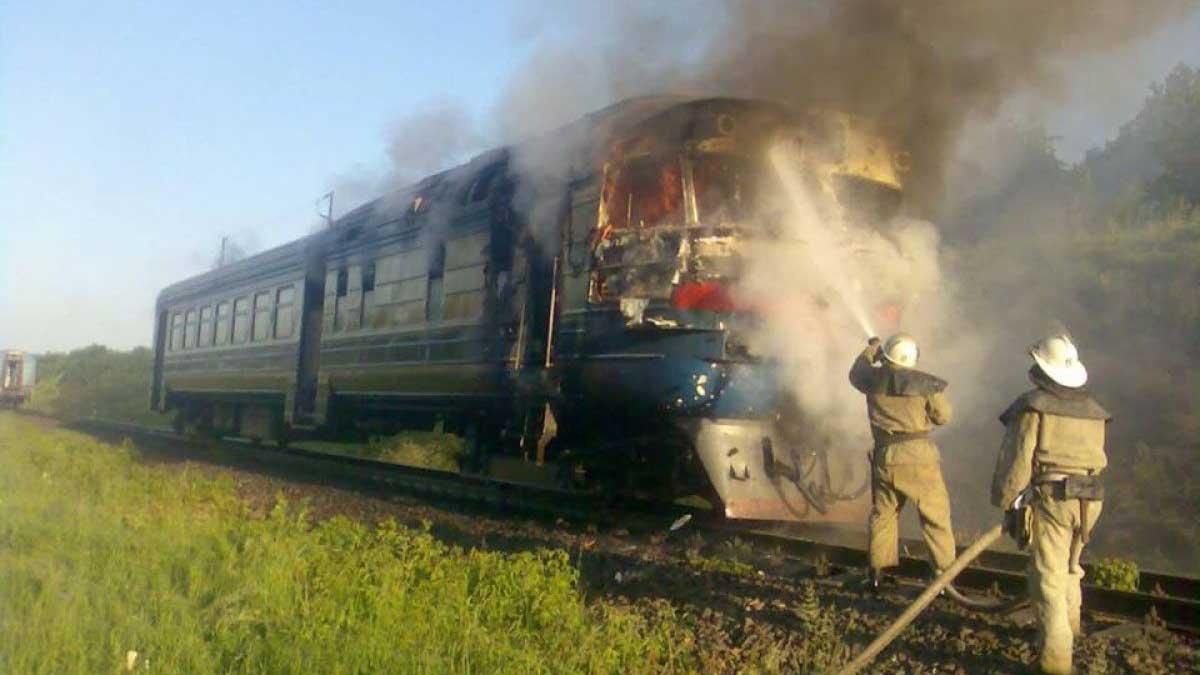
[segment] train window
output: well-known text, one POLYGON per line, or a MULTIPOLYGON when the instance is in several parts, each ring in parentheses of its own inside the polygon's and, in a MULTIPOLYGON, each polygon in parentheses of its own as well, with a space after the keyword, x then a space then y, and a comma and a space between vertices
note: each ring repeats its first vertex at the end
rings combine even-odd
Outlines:
POLYGON ((708 154, 699 156, 693 163, 693 182, 699 216, 705 224, 716 225, 747 218, 753 213, 758 201, 756 187, 766 181, 757 163, 745 157, 721 154, 708 154))
POLYGON ((253 309, 252 340, 256 342, 267 340, 271 334, 270 318, 271 320, 271 294, 268 292, 260 292, 255 294, 254 298, 253 309))
POLYGON ((274 338, 287 338, 292 336, 294 323, 294 298, 295 290, 293 286, 278 288, 276 296, 274 338))
POLYGON ((172 351, 178 351, 183 349, 184 323, 183 325, 184 317, 182 313, 175 313, 172 318, 170 349, 172 351))
POLYGON ((233 332, 233 344, 241 344, 247 342, 250 334, 249 297, 245 296, 236 299, 234 303, 233 332))
POLYGON ((206 347, 212 345, 212 340, 213 324, 212 326, 213 311, 211 306, 206 306, 200 309, 199 319, 200 320, 197 347, 206 347))
POLYGON ((365 292, 373 291, 375 287, 376 267, 375 262, 371 262, 366 265, 363 270, 362 285, 362 290, 365 292))
POLYGON ((501 175, 506 167, 506 162, 500 161, 492 164, 480 171, 475 179, 464 194, 463 203, 484 201, 489 195, 497 177, 501 175))
POLYGON ((336 296, 340 298, 346 296, 348 287, 348 270, 344 267, 339 269, 337 273, 336 290, 336 296))
POLYGON ((664 225, 678 225, 683 223, 683 193, 680 163, 677 158, 657 158, 646 156, 630 160, 617 171, 607 174, 604 189, 607 218, 606 228, 619 230, 627 228, 640 229, 664 225))
POLYGON ((186 314, 184 340, 183 341, 183 348, 188 349, 193 348, 196 344, 196 340, 197 318, 195 310, 188 310, 186 314))
POLYGON ((217 304, 216 309, 215 340, 215 344, 219 346, 227 344, 229 340, 230 318, 230 304, 227 300, 217 304))

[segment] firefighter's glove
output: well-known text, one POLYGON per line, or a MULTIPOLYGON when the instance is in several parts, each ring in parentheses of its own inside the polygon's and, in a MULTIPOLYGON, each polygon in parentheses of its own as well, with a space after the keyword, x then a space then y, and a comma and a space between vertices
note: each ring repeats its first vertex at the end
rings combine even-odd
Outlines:
POLYGON ((881 341, 876 335, 868 340, 868 345, 864 353, 867 360, 870 364, 875 365, 879 363, 880 359, 881 341))

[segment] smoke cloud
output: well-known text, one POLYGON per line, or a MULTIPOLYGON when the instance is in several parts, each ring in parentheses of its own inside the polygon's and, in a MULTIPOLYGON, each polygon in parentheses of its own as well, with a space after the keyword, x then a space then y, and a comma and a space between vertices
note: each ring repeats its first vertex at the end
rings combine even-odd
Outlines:
MULTIPOLYGON (((967 138, 1015 96, 1054 102, 1063 93, 1070 60, 1140 40, 1197 6, 1185 0, 1148 4, 1117 0, 1015 1, 865 0, 819 3, 770 0, 752 3, 700 3, 685 12, 624 6, 598 17, 595 7, 584 11, 572 29, 545 32, 527 67, 517 74, 497 109, 502 136, 518 139, 563 125, 587 112, 629 96, 666 93, 761 98, 796 105, 834 108, 876 119, 912 155, 914 169, 906 179, 906 216, 891 223, 834 223, 793 207, 781 236, 790 243, 752 245, 737 293, 753 305, 775 307, 751 336, 756 350, 777 360, 816 443, 842 450, 866 449, 870 443, 862 398, 847 385, 846 371, 865 338, 858 314, 867 313, 876 332, 908 331, 922 344, 922 367, 948 378, 957 416, 942 444, 960 528, 982 527, 992 516, 984 490, 1000 432, 994 416, 1024 385, 1025 345, 1056 324, 1062 294, 1054 273, 1057 250, 1012 249, 985 269, 963 267, 965 257, 944 241, 946 231, 962 242, 974 236, 937 219, 955 211, 956 190, 968 192, 974 187, 961 171, 948 183, 949 170, 964 147, 982 147, 967 138), (1045 285, 1039 289, 1022 289, 1013 278, 1045 285), (813 236, 823 230, 837 232, 835 239, 813 236), (877 316, 879 307, 893 308, 889 317, 877 316), (836 271, 823 273, 821 261, 836 271)), ((553 182, 555 165, 540 156, 526 164, 538 169, 538 183, 553 182)), ((861 462, 862 452, 845 452, 848 461, 861 462)))
POLYGON ((1118 0, 1065 0, 1061 2, 968 0, 844 0, 834 3, 765 0, 760 2, 698 2, 683 13, 677 7, 639 8, 623 3, 609 9, 590 7, 553 20, 567 28, 522 27, 539 38, 528 62, 514 77, 496 109, 502 137, 516 140, 560 126, 594 109, 631 96, 667 93, 760 98, 805 106, 828 106, 882 120, 911 150, 916 168, 909 186, 909 203, 924 213, 936 207, 941 197, 942 176, 964 127, 974 116, 988 116, 1018 92, 1053 99, 1063 92, 1066 60, 1095 51, 1112 49, 1144 37, 1195 8, 1195 0, 1166 0, 1152 4, 1118 0))
MULTIPOLYGON (((949 172, 962 148, 989 147, 967 137, 1015 96, 1053 101, 1062 95, 1072 58, 1130 45, 1196 8, 1192 0, 1137 3, 1127 0, 844 0, 834 3, 771 0, 749 3, 709 1, 649 8, 598 3, 570 9, 538 7, 521 17, 519 38, 533 43, 528 62, 518 70, 493 110, 494 126, 477 124, 457 106, 438 103, 399 123, 387 150, 394 167, 384 183, 400 184, 448 166, 493 137, 522 142, 626 97, 663 93, 761 98, 804 107, 831 107, 877 120, 912 156, 904 215, 891 223, 832 223, 793 207, 785 224, 786 245, 752 245, 737 293, 756 304, 777 306, 752 336, 757 350, 778 360, 795 397, 827 446, 864 448, 869 443, 862 400, 847 384, 846 371, 866 336, 852 304, 858 303, 877 333, 905 329, 922 343, 922 367, 949 378, 957 416, 944 446, 949 475, 968 476, 966 490, 951 489, 959 505, 983 514, 981 458, 993 458, 999 432, 994 420, 1000 406, 1023 387, 1024 346, 1054 321, 1054 251, 1009 250, 985 269, 966 268, 957 245, 975 236, 942 219, 953 212, 961 194, 975 191, 970 172, 949 172), (837 226, 835 239, 813 238, 814 228, 837 226), (1045 289, 1019 289, 1012 279, 1036 279, 1045 289), (816 261, 836 261, 836 274, 823 273, 816 261), (988 285, 1003 277, 1000 293, 988 285), (877 314, 880 307, 894 308, 887 317, 877 314), (980 448, 976 438, 996 439, 980 448)), ((535 143, 511 162, 521 179, 516 203, 529 223, 552 223, 575 148, 535 143)), ((976 175, 980 180, 1003 170, 989 167, 976 175)))
POLYGON ((486 147, 488 140, 474 118, 462 104, 448 99, 433 102, 396 122, 388 134, 389 141, 386 150, 392 167, 386 182, 395 185, 403 185, 415 182, 423 177, 463 161, 486 147))

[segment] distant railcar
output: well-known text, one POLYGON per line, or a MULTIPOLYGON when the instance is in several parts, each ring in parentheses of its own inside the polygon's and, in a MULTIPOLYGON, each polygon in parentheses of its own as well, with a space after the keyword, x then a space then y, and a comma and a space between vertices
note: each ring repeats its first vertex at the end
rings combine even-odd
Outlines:
POLYGON ((0 403, 0 408, 18 408, 28 397, 36 378, 36 360, 34 356, 21 351, 13 350, 0 351, 0 403))
POLYGON ((729 298, 745 241, 770 235, 754 203, 768 147, 786 138, 832 198, 853 191, 856 203, 894 211, 907 158, 861 120, 832 112, 800 112, 760 101, 655 97, 625 101, 532 142, 498 149, 353 210, 324 231, 170 286, 157 297, 152 407, 177 411, 177 424, 282 441, 296 434, 383 431, 441 420, 468 438, 471 451, 462 471, 556 482, 566 488, 706 495, 732 518, 839 521, 862 513, 863 501, 832 484, 860 484, 865 475, 831 477, 827 455, 800 445, 786 423, 793 412, 775 386, 772 363, 749 352, 739 329, 754 317, 729 298))

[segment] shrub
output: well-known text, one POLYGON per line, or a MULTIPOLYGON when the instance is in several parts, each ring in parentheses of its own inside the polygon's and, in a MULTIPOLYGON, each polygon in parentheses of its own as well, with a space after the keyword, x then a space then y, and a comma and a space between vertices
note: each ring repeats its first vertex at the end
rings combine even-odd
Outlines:
POLYGON ((1103 558, 1091 566, 1091 575, 1094 585, 1104 588, 1122 591, 1138 591, 1139 571, 1136 562, 1114 558, 1103 558))
POLYGON ((147 348, 141 347, 126 351, 112 350, 98 344, 64 354, 58 353, 45 354, 39 358, 37 379, 26 407, 37 412, 69 418, 95 418, 144 424, 167 424, 169 419, 150 410, 150 388, 153 366, 153 352, 147 348))

